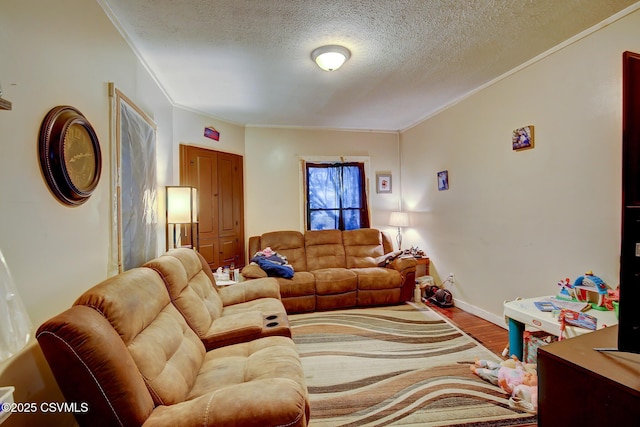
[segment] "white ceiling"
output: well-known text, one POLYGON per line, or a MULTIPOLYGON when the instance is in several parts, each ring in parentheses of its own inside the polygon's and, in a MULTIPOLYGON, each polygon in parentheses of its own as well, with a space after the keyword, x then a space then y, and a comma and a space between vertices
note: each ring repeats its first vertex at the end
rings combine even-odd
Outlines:
POLYGON ((174 104, 228 121, 245 125, 364 129, 396 131, 406 129, 476 89, 634 4, 635 0, 98 0, 125 36, 174 104), (320 70, 309 57, 312 49, 327 44, 342 44, 352 51, 351 59, 338 71, 328 72, 320 70))

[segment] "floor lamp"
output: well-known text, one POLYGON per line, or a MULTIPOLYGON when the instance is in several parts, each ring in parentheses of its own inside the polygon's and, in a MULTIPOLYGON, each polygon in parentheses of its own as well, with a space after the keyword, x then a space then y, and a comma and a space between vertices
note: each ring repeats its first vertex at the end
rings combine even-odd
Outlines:
POLYGON ((166 218, 167 234, 166 238, 167 242, 166 246, 169 250, 169 229, 172 224, 173 238, 173 248, 178 247, 178 229, 180 229, 180 237, 182 237, 182 226, 188 225, 190 229, 191 245, 193 249, 199 250, 199 224, 198 217, 197 188, 189 186, 166 186, 166 218))
POLYGON ((407 212, 395 211, 397 212, 391 212, 390 220, 389 221, 389 225, 393 226, 398 228, 398 232, 396 238, 398 245, 398 249, 401 250, 402 240, 401 228, 409 226, 409 220, 407 212))

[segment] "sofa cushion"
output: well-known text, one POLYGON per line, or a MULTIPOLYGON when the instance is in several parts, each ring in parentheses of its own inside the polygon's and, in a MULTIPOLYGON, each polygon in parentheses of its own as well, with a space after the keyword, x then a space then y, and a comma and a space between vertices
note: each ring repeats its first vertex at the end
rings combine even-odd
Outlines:
POLYGON ((291 339, 283 337, 266 337, 244 343, 212 350, 207 353, 196 382, 188 398, 193 398, 207 392, 220 390, 240 383, 278 378, 285 378, 304 385, 304 375, 298 354, 294 343, 291 339))
POLYGON ((367 268, 356 268, 351 270, 358 276, 358 290, 374 290, 398 288, 402 286, 402 279, 401 274, 397 271, 389 268, 373 267, 367 268))
POLYGON ((382 243, 381 234, 377 229, 358 229, 356 230, 347 230, 342 232, 346 259, 346 268, 357 268, 374 267, 378 265, 377 257, 384 255, 382 243))
POLYGON ((74 304, 88 306, 100 312, 118 333, 143 377, 156 405, 170 405, 184 401, 194 384, 198 373, 204 360, 205 348, 200 340, 171 303, 164 282, 157 272, 148 268, 134 268, 104 281, 90 289, 78 298, 74 304))
POLYGON ((310 295, 315 295, 315 278, 312 273, 304 271, 297 271, 291 279, 276 278, 280 287, 281 298, 285 298, 310 295))
POLYGON ((342 230, 315 230, 305 232, 305 242, 307 266, 308 271, 317 270, 327 268, 346 268, 346 259, 342 237, 342 230))
POLYGON ((274 304, 278 304, 277 302, 280 298, 280 292, 278 282, 273 278, 262 278, 254 280, 236 283, 231 286, 224 286, 220 287, 219 294, 223 304, 223 315, 224 309, 230 306, 240 306, 243 304, 252 304, 257 301, 268 299, 274 304))
MULTIPOLYGON (((268 247, 282 255, 286 256, 288 261, 292 266, 295 272, 302 271, 308 271, 306 263, 304 238, 303 234, 297 231, 278 231, 263 234, 260 239, 263 250, 268 247)), ((252 257, 254 254, 250 254, 252 257)))
POLYGON ((344 268, 327 268, 323 269, 311 271, 315 278, 316 286, 316 295, 338 294, 356 290, 358 286, 358 278, 355 272, 344 268))
POLYGON ((172 250, 161 256, 148 262, 144 266, 156 270, 164 280, 172 302, 184 317, 191 328, 201 337, 205 336, 214 320, 222 316, 223 304, 216 290, 213 286, 209 278, 203 270, 195 251, 188 249, 186 253, 179 250, 172 250))
POLYGON ((257 425, 256 420, 269 419, 268 425, 286 426, 299 424, 309 417, 308 397, 301 363, 295 345, 292 340, 282 337, 267 337, 249 342, 212 350, 207 353, 199 375, 188 399, 195 399, 213 392, 215 406, 210 413, 209 425, 231 425, 244 426, 257 425), (270 415, 267 419, 264 414, 270 415))

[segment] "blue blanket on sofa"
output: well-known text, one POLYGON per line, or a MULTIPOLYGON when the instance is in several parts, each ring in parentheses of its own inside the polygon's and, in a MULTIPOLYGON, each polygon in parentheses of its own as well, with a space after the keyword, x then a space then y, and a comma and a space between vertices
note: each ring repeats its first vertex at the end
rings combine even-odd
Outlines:
POLYGON ((269 259, 265 257, 255 257, 251 260, 256 263, 271 277, 275 277, 292 278, 294 274, 294 271, 291 265, 287 264, 282 264, 269 259))

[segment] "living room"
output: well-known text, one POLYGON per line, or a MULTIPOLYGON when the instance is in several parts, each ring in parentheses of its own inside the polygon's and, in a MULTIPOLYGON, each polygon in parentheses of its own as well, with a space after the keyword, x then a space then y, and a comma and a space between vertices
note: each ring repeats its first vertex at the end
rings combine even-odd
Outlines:
MULTIPOLYGON (((603 23, 513 71, 411 127, 398 132, 252 127, 226 122, 173 105, 97 2, 73 0, 60 3, 33 0, 3 1, 0 16, 0 80, 4 98, 12 102, 11 111, 0 111, 2 142, 0 198, 4 225, 0 230, 0 247, 35 328, 48 318, 69 307, 80 293, 110 275, 111 245, 110 111, 108 83, 113 82, 157 123, 157 188, 179 183, 178 145, 185 142, 245 156, 245 236, 276 230, 302 230, 304 226, 300 193, 299 162, 301 156, 369 157, 371 226, 395 233, 395 229, 387 225, 390 212, 401 206, 410 213, 410 226, 403 231, 403 247, 418 246, 429 255, 437 282, 453 271, 457 281, 451 289, 459 307, 503 326, 502 305, 505 300, 556 293, 558 279, 579 276, 589 269, 615 287, 619 271, 621 183, 621 104, 622 52, 640 52, 640 4, 636 3, 603 23), (38 164, 37 145, 39 127, 46 113, 56 105, 72 105, 88 116, 101 142, 103 158, 102 178, 92 197, 83 205, 71 209, 58 203, 47 188, 38 164), (526 125, 535 125, 535 146, 532 150, 512 151, 511 131, 526 125), (393 176, 393 191, 389 195, 372 191, 376 171, 387 171, 393 176), (449 191, 438 191, 436 173, 445 169, 449 172, 449 191), (222 136, 215 144, 201 135, 204 126, 214 126, 222 136), (279 192, 262 192, 265 176, 279 184, 279 192)), ((51 378, 33 340, 21 354, 0 365, 0 385, 15 385, 17 399, 52 399, 51 378)), ((165 249, 164 217, 158 214, 158 251, 165 249)))

